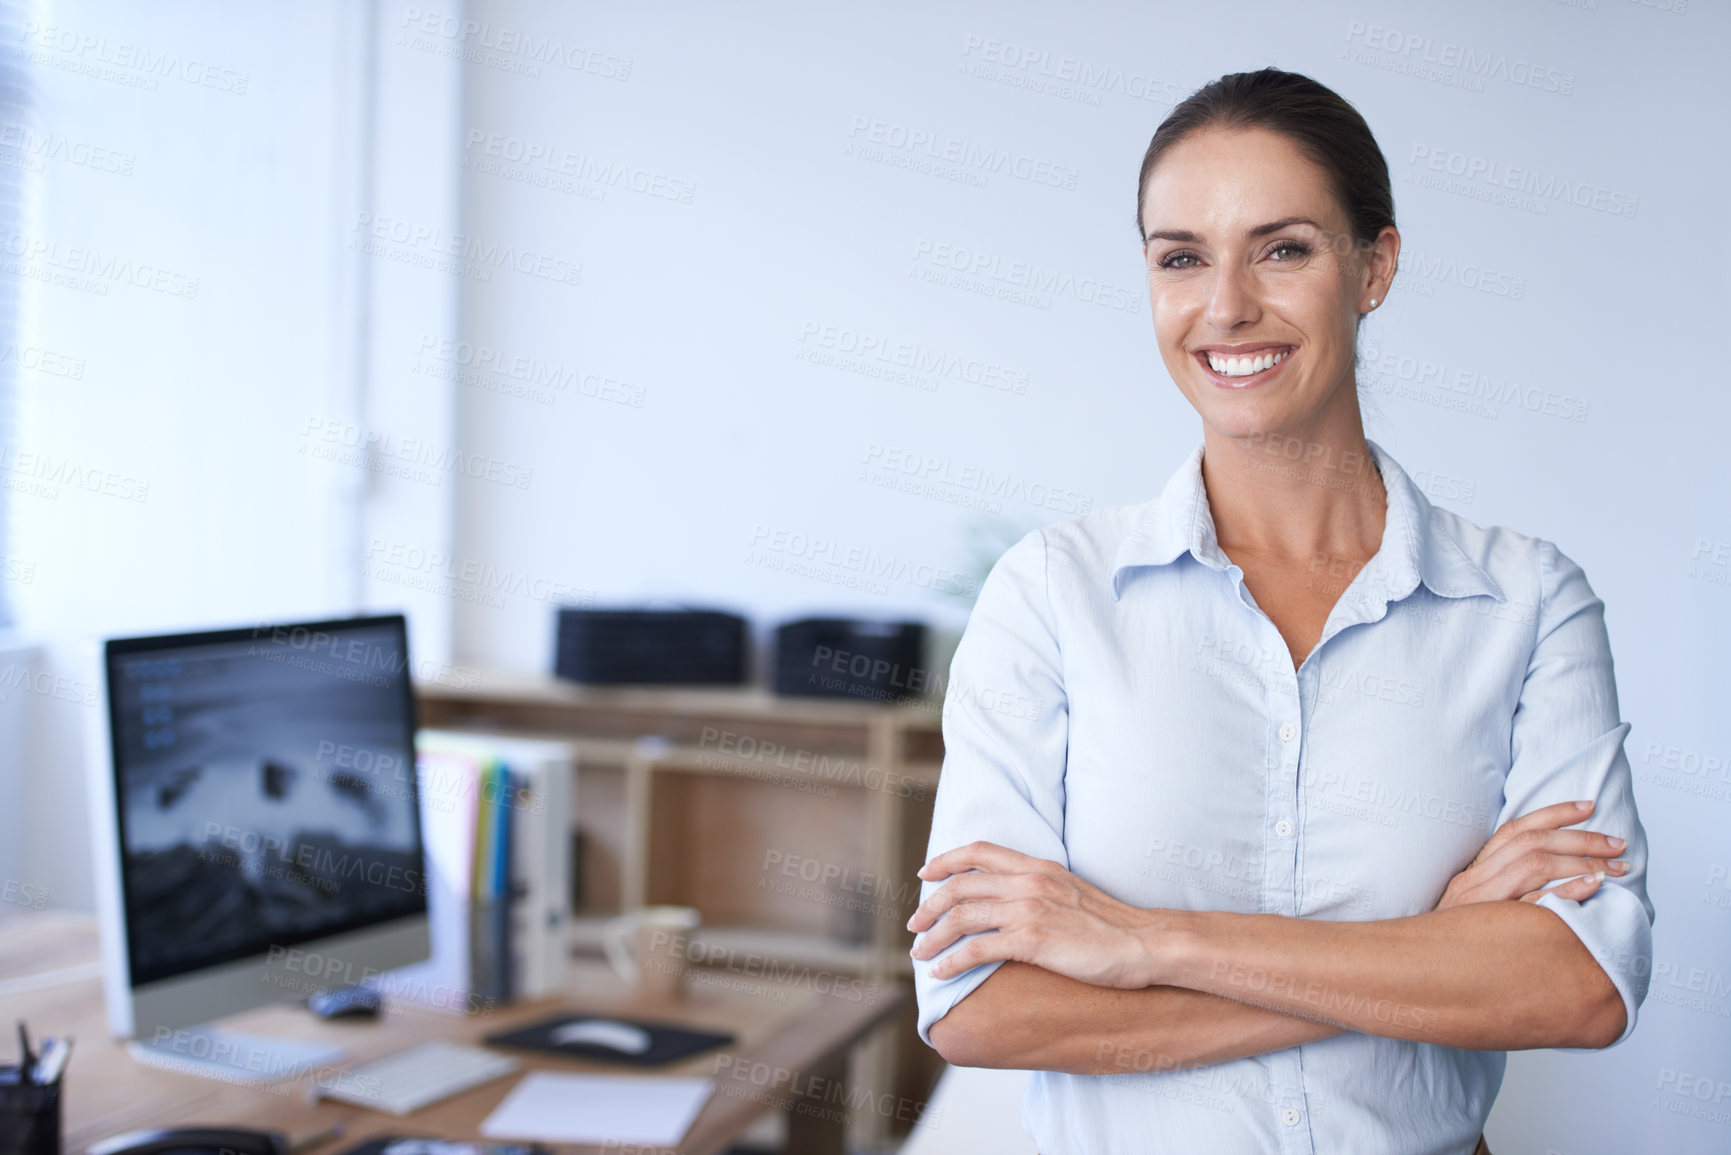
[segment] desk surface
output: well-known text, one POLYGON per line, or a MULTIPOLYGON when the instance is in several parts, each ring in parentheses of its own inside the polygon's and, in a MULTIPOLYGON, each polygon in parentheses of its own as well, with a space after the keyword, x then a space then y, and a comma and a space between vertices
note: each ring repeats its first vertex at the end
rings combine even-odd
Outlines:
MULTIPOLYGON (((827 1095, 820 1110, 800 1110, 799 1094, 845 1081, 846 1050, 895 1012, 903 997, 893 987, 871 1002, 851 1002, 798 985, 784 987, 785 1002, 765 997, 758 982, 749 994, 701 984, 676 1004, 636 998, 603 966, 574 965, 573 995, 463 1016, 394 1002, 376 1021, 322 1022, 293 1004, 268 1007, 223 1020, 226 1028, 342 1046, 345 1064, 364 1062, 434 1038, 465 1042, 566 1009, 674 1021, 734 1033, 736 1046, 657 1069, 652 1073, 716 1077, 717 1088, 679 1149, 682 1155, 709 1155, 725 1148, 762 1115, 781 1108, 790 1112, 790 1150, 840 1151, 842 1095, 827 1095), (727 1077, 748 1069, 759 1078, 727 1077)), ((306 1155, 331 1155, 374 1135, 405 1133, 470 1139, 522 1074, 477 1087, 403 1118, 328 1101, 310 1102, 305 1081, 252 1089, 139 1064, 107 1033, 97 958, 97 928, 91 916, 51 911, 0 914, 0 1025, 24 1018, 35 1036, 71 1034, 75 1041, 64 1092, 64 1144, 75 1155, 100 1138, 141 1128, 201 1122, 281 1130, 293 1140, 342 1124, 344 1135, 309 1149, 306 1155), (30 985, 33 974, 59 980, 30 985)), ((525 1071, 650 1072, 513 1051, 525 1071)), ((564 1147, 566 1152, 620 1152, 621 1147, 564 1147)))

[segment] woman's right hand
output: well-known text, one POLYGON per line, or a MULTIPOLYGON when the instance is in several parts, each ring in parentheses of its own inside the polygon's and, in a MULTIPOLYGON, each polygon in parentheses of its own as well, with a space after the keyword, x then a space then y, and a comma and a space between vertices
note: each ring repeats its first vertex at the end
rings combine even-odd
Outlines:
POLYGON ((1547 893, 1580 902, 1593 893, 1605 875, 1616 877, 1628 872, 1628 863, 1613 859, 1626 848, 1623 840, 1592 831, 1563 829, 1585 821, 1592 815, 1592 801, 1558 803, 1511 820, 1498 828, 1471 864, 1452 879, 1436 909, 1441 910, 1476 902, 1514 900, 1533 902, 1547 893), (1560 877, 1569 880, 1547 888, 1544 884, 1560 877))

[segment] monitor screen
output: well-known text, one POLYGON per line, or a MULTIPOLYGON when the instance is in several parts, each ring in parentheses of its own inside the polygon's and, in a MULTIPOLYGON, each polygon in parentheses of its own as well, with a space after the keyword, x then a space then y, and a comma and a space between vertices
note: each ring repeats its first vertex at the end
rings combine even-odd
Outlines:
POLYGON ((404 619, 399 615, 108 642, 106 664, 131 984, 135 986, 427 911, 427 901, 414 766, 414 710, 404 619))

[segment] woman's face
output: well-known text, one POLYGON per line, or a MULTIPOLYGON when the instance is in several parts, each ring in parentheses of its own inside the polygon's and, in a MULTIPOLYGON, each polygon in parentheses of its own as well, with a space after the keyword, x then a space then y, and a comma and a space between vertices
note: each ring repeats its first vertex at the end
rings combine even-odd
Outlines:
POLYGON ((1300 436, 1327 424, 1327 417, 1357 403, 1352 377, 1357 317, 1383 295, 1398 251, 1398 233, 1386 228, 1374 251, 1361 253, 1323 171, 1280 134, 1258 129, 1204 129, 1168 149, 1149 177, 1142 211, 1153 321, 1161 355, 1173 379, 1210 428, 1230 438, 1279 432, 1300 436))

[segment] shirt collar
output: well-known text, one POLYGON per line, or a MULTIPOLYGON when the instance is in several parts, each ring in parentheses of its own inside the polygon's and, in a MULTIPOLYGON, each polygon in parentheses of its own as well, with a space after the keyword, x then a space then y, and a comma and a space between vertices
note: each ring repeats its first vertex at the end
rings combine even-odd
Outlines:
MULTIPOLYGON (((1378 586, 1390 602, 1408 596, 1421 582, 1435 594, 1452 598, 1489 595, 1499 602, 1506 600, 1503 591, 1484 569, 1475 563, 1436 515, 1434 508, 1390 454, 1373 441, 1367 440, 1389 496, 1383 540, 1365 578, 1378 586)), ((1220 549, 1201 473, 1203 446, 1199 443, 1167 483, 1160 496, 1147 504, 1116 552, 1111 573, 1114 598, 1120 597, 1127 571, 1135 567, 1169 565, 1187 552, 1208 568, 1225 571, 1232 563, 1220 549)))

